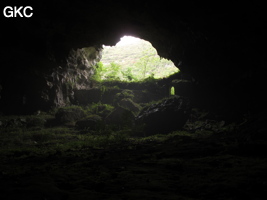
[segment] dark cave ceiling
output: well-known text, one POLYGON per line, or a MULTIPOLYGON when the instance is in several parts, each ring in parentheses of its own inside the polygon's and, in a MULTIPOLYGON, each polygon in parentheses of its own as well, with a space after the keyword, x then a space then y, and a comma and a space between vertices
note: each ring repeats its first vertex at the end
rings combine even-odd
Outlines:
POLYGON ((2 36, 5 45, 1 48, 8 54, 10 49, 18 51, 22 50, 34 55, 44 57, 48 54, 53 54, 58 62, 64 62, 66 56, 71 48, 105 45, 114 45, 122 35, 132 35, 150 41, 157 50, 161 56, 171 59, 177 64, 182 61, 180 69, 191 74, 196 77, 204 80, 211 79, 220 81, 226 77, 224 72, 231 73, 236 76, 235 68, 244 68, 253 66, 258 67, 264 55, 262 51, 265 43, 265 14, 262 6, 248 3, 236 4, 217 4, 190 1, 173 3, 168 1, 157 3, 134 1, 121 3, 112 1, 80 1, 69 2, 65 1, 56 1, 52 3, 33 3, 34 13, 33 18, 4 18, 2 36))
POLYGON ((183 72, 189 74, 205 86, 217 88, 221 92, 234 88, 248 87, 244 82, 250 81, 250 88, 263 89, 262 85, 263 73, 266 67, 266 14, 264 6, 260 3, 250 2, 223 4, 199 1, 166 1, 162 2, 140 1, 121 2, 113 1, 65 1, 49 1, 28 1, 27 5, 33 6, 33 18, 1 18, 2 57, 4 61, 1 67, 0 82, 8 82, 9 74, 19 72, 27 68, 34 68, 40 70, 52 68, 59 65, 64 66, 68 54, 71 49, 92 46, 99 47, 103 44, 108 45, 115 45, 123 35, 132 35, 150 41, 161 56, 172 60, 175 64, 182 63, 178 68, 183 72))

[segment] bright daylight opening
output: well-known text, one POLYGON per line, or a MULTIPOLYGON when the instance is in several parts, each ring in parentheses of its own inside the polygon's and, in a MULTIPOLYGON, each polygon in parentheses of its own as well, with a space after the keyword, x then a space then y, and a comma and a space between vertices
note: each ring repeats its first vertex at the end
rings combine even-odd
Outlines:
POLYGON ((174 65, 172 61, 162 58, 158 55, 156 50, 150 42, 135 37, 129 36, 123 36, 120 40, 115 46, 107 46, 103 45, 103 50, 101 62, 98 63, 98 67, 97 72, 101 80, 108 80, 131 81, 141 81, 148 78, 153 78, 158 79, 167 77, 179 71, 179 69, 174 65))

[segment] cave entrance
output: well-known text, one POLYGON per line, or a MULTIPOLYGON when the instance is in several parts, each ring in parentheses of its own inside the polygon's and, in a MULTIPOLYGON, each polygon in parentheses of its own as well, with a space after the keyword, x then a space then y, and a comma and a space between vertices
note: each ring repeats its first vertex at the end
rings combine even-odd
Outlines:
POLYGON ((151 43, 142 39, 130 36, 123 36, 118 43, 114 46, 107 46, 103 45, 102 59, 98 64, 97 72, 100 80, 114 80, 130 82, 136 82, 151 78, 155 79, 159 79, 167 77, 179 71, 172 61, 162 58, 158 55, 156 50, 151 43))

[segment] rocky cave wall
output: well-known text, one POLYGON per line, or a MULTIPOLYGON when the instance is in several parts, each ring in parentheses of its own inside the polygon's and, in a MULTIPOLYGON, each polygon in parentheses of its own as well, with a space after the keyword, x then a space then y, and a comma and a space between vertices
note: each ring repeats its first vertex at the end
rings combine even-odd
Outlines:
POLYGON ((184 74, 189 74, 198 86, 194 97, 210 108, 220 109, 228 112, 234 109, 245 110, 243 109, 259 110, 265 101, 262 92, 265 88, 264 83, 264 72, 266 68, 265 48, 266 40, 266 20, 264 7, 259 3, 234 3, 228 4, 208 3, 196 1, 181 1, 174 3, 170 1, 152 3, 143 1, 119 2, 101 0, 88 2, 78 1, 72 2, 58 1, 51 3, 40 1, 26 3, 34 7, 34 16, 28 19, 16 18, 2 20, 2 54, 3 60, 0 73, 1 97, 1 110, 5 113, 18 111, 27 98, 29 107, 45 109, 54 105, 62 105, 68 98, 62 94, 71 93, 64 85, 68 82, 76 87, 83 87, 89 83, 92 72, 84 70, 93 64, 95 60, 100 59, 100 55, 96 55, 95 59, 82 61, 82 65, 87 67, 81 69, 78 63, 70 64, 72 58, 81 57, 82 53, 79 49, 86 47, 95 47, 97 51, 101 45, 114 45, 122 35, 132 35, 150 41, 157 50, 159 55, 172 60, 184 74), (83 77, 80 85, 75 79, 79 77, 83 77), (54 96, 50 93, 54 90, 54 96))
MULTIPOLYGON (((96 62, 100 62, 102 50, 94 47, 86 47, 88 48, 75 49, 77 50, 72 49, 66 58, 66 62, 63 67, 58 65, 54 62, 49 63, 54 67, 46 69, 47 65, 41 69, 29 68, 25 68, 19 69, 14 66, 9 66, 12 72, 3 72, 8 76, 9 76, 7 80, 3 82, 3 86, 1 84, 1 90, 3 87, 1 105, 1 111, 8 114, 31 114, 39 110, 43 110, 47 111, 54 107, 62 107, 74 103, 74 90, 88 89, 91 88, 93 83, 92 76, 94 75, 96 62)), ((30 62, 24 63, 22 61, 21 65, 29 66, 30 62)))
POLYGON ((101 57, 101 49, 98 50, 94 47, 89 47, 85 48, 73 50, 72 48, 66 61, 66 66, 63 68, 60 66, 54 70, 49 78, 46 78, 47 86, 49 86, 49 90, 48 88, 46 93, 51 94, 45 99, 49 100, 53 100, 53 105, 57 107, 61 107, 74 102, 74 90, 78 90, 89 89, 93 87, 93 83, 92 76, 94 76, 96 63, 100 61, 101 57))

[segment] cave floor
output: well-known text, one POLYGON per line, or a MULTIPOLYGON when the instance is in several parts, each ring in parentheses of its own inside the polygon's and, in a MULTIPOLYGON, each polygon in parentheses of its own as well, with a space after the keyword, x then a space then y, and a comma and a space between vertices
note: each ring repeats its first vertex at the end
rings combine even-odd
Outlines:
POLYGON ((238 142, 232 137, 225 135, 212 135, 201 137, 187 135, 176 135, 164 141, 149 140, 139 143, 124 142, 120 144, 112 144, 105 148, 94 148, 88 147, 72 148, 45 153, 45 146, 38 152, 32 154, 26 151, 14 150, 1 154, 0 177, 0 198, 4 200, 14 199, 55 200, 120 199, 124 200, 137 199, 232 199, 267 199, 267 159, 265 155, 267 142, 257 141, 242 143, 238 142))

